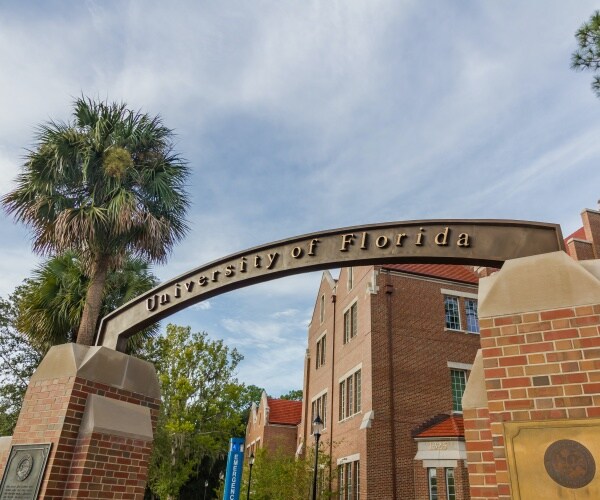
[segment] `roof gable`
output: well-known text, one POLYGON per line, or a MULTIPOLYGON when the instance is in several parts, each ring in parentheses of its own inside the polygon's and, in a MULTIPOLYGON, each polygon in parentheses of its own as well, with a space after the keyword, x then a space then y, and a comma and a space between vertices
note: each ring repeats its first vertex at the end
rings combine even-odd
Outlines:
POLYGON ((434 423, 418 433, 414 438, 464 438, 464 423, 462 415, 447 415, 446 418, 434 423))
POLYGON ((302 406, 302 401, 296 401, 281 399, 268 398, 269 415, 268 420, 269 424, 297 425, 301 422, 302 406))
POLYGON ((461 265, 437 264, 388 264, 382 266, 382 268, 392 270, 418 275, 472 284, 478 284, 479 278, 476 273, 472 271, 469 267, 461 265))

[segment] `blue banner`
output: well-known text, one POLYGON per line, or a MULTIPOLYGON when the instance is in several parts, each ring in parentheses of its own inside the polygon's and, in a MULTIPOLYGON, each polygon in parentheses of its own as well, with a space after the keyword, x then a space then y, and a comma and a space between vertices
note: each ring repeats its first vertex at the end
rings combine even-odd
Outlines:
POLYGON ((244 438, 230 438, 230 449, 228 455, 225 483, 224 496, 223 500, 239 500, 240 491, 244 459, 244 438))

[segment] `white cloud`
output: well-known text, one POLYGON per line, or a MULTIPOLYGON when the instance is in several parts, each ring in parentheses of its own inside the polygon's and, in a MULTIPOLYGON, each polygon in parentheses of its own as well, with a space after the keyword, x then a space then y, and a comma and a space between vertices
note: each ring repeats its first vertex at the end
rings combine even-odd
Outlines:
MULTIPOLYGON (((312 231, 370 222, 433 217, 511 218, 551 220, 576 230, 581 208, 595 205, 600 180, 597 114, 600 104, 589 90, 590 74, 574 74, 568 67, 574 32, 596 7, 595 1, 530 3, 516 1, 439 3, 389 0, 317 2, 224 2, 90 1, 50 9, 9 2, 0 7, 0 195, 10 189, 25 149, 32 144, 35 125, 51 118, 68 119, 72 97, 82 94, 130 102, 131 106, 162 115, 166 124, 177 129, 177 148, 192 165, 190 235, 174 251, 168 265, 154 269, 163 281, 220 257, 267 242, 312 231)), ((300 385, 284 378, 288 369, 300 377, 307 328, 321 274, 312 272, 254 286, 199 304, 180 317, 244 346, 246 358, 239 372, 267 384, 287 384, 283 391, 300 385)), ((0 219, 3 259, 0 263, 0 292, 9 293, 36 265, 25 230, 6 218, 0 219)))
POLYGON ((204 311, 208 310, 212 308, 210 301, 202 301, 204 302, 200 302, 191 306, 191 309, 194 309, 204 311))

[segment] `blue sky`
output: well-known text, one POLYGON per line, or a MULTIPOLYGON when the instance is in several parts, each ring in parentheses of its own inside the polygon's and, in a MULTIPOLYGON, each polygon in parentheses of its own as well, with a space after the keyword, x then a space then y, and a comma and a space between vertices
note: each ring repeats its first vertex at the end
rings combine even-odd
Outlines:
MULTIPOLYGON (((0 3, 0 195, 11 189, 27 147, 32 146, 34 126, 49 119, 68 119, 72 98, 82 95, 126 101, 130 106, 161 116, 177 132, 177 149, 191 165, 191 232, 165 265, 154 269, 163 281, 216 258, 245 248, 311 231, 364 223, 424 218, 511 218, 561 223, 565 235, 580 227, 580 210, 595 207, 600 194, 600 101, 590 91, 591 75, 569 70, 570 53, 575 49, 574 31, 600 6, 597 2, 490 0, 443 2, 409 0, 281 1, 117 1, 6 1, 0 3)), ((210 300, 171 317, 173 322, 192 326, 237 347, 246 356, 239 369, 240 380, 266 387, 273 396, 301 386, 307 327, 321 275, 314 272, 248 288, 210 300)), ((0 296, 7 296, 31 271, 40 260, 32 253, 28 231, 4 216, 1 220, 0 296)))

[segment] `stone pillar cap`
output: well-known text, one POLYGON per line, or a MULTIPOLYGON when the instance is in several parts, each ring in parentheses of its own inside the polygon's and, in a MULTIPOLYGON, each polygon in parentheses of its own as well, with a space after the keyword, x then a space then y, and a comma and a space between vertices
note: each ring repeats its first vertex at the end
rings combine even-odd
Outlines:
POLYGON ((48 352, 31 378, 31 382, 72 376, 118 388, 155 399, 160 399, 160 387, 155 368, 151 363, 129 355, 101 346, 86 346, 74 343, 53 346, 48 352))
POLYGON ((600 260, 575 261, 562 251, 514 259, 506 261, 501 270, 493 275, 480 280, 478 310, 480 318, 491 317, 529 312, 566 308, 600 303, 600 260))

